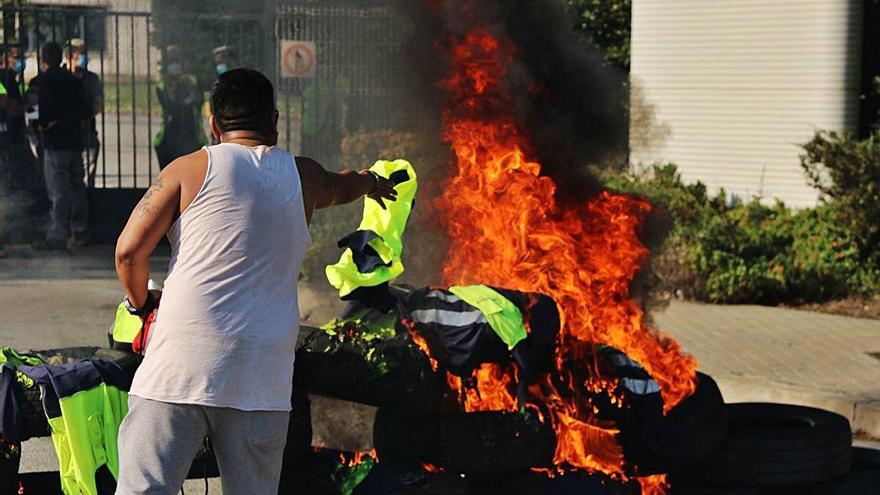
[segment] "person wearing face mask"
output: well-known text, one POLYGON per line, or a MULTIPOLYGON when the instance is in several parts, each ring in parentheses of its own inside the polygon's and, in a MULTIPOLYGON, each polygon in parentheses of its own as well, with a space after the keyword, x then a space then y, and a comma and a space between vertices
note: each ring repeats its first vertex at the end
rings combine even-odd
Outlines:
POLYGON ((88 201, 82 159, 85 123, 92 114, 82 81, 61 66, 63 59, 63 48, 55 42, 48 42, 41 47, 40 60, 43 70, 40 76, 38 95, 38 129, 42 137, 44 177, 51 204, 50 219, 45 241, 32 246, 38 250, 65 250, 70 242, 73 247, 81 247, 89 241, 88 222, 88 201))
POLYGON ((98 75, 88 69, 88 55, 84 41, 75 37, 68 42, 68 66, 74 76, 82 80, 92 113, 90 118, 86 125, 84 140, 85 146, 83 160, 86 167, 86 182, 89 187, 93 187, 96 175, 100 145, 96 122, 96 116, 103 112, 104 100, 103 84, 98 75))
POLYGON ((7 105, 4 110, 6 130, 4 157, 8 162, 11 179, 8 184, 18 192, 16 199, 7 211, 11 221, 18 224, 17 233, 27 235, 33 231, 33 225, 26 222, 29 218, 40 215, 47 210, 48 202, 42 170, 37 165, 36 158, 30 147, 25 118, 25 112, 28 105, 23 76, 25 65, 20 46, 13 40, 0 45, 0 82, 6 92, 7 105))
POLYGON ((13 43, 7 43, 5 47, 0 45, 3 55, 0 59, 0 82, 7 90, 6 122, 8 127, 9 136, 10 152, 13 162, 19 165, 33 165, 33 156, 27 144, 25 120, 24 116, 27 105, 26 94, 23 80, 24 62, 19 44, 13 43), (30 156, 30 160, 20 156, 23 152, 30 156))
POLYGON ((232 47, 225 45, 214 48, 213 53, 213 60, 216 74, 219 76, 228 71, 237 68, 237 65, 235 59, 235 52, 232 47))
POLYGON ((14 148, 20 147, 27 148, 25 133, 25 121, 24 116, 26 103, 23 79, 24 63, 19 45, 9 42, 4 48, 0 45, 4 55, 0 59, 0 82, 6 88, 8 104, 6 108, 6 122, 8 126, 10 145, 14 148))
POLYGON ((162 110, 162 121, 158 132, 154 139, 154 145, 160 169, 163 169, 175 159, 200 149, 206 142, 202 127, 201 109, 204 99, 202 92, 194 75, 184 72, 180 48, 174 45, 168 45, 163 52, 161 66, 162 79, 156 89, 156 94, 162 110))
MULTIPOLYGON (((236 68, 237 68, 234 49, 226 44, 213 49, 212 54, 214 67, 217 78, 218 77, 227 72, 236 68)), ((216 140, 213 135, 209 135, 210 144, 215 145, 220 143, 216 140)), ((210 109, 213 114, 213 105, 210 109)))

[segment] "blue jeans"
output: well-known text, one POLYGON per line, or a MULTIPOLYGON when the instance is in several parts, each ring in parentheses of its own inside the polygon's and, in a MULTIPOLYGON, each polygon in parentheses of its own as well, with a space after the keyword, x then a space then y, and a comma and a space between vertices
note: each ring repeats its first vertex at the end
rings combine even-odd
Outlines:
POLYGON ((44 172, 47 190, 51 205, 50 210, 50 219, 46 237, 46 241, 50 243, 66 243, 71 234, 76 239, 86 239, 88 235, 88 202, 86 188, 84 180, 84 170, 81 150, 55 149, 44 149, 44 172))

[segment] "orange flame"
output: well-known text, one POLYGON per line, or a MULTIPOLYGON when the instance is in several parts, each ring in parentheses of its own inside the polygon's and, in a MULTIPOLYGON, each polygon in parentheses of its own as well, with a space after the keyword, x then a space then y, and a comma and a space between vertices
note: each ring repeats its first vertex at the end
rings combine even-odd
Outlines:
POLYGON ((349 467, 353 467, 359 465, 369 459, 375 462, 378 458, 375 448, 367 452, 358 451, 353 453, 351 456, 347 456, 346 453, 339 453, 340 463, 349 467))
POLYGON ((664 495, 669 487, 666 475, 655 475, 638 478, 638 480, 642 489, 641 491, 642 495, 664 495))
POLYGON ((447 382, 451 389, 458 392, 460 398, 468 412, 483 411, 495 411, 500 410, 513 411, 517 410, 517 401, 509 391, 516 385, 514 373, 497 364, 482 364, 474 373, 473 378, 475 382, 472 386, 463 386, 461 378, 447 372, 447 382))
MULTIPOLYGON (((630 297, 630 284, 649 253, 636 234, 651 205, 644 201, 605 191, 583 204, 570 204, 557 199, 557 187, 551 178, 541 175, 541 165, 534 159, 528 136, 517 126, 514 111, 517 103, 502 82, 515 57, 515 48, 509 40, 494 35, 486 28, 478 27, 463 36, 450 36, 441 42, 451 70, 438 85, 448 94, 443 119, 444 137, 454 152, 457 171, 436 203, 452 245, 444 267, 444 282, 449 285, 479 283, 550 295, 559 307, 561 320, 560 343, 556 359, 559 377, 571 377, 566 368, 589 365, 580 361, 592 343, 608 343, 642 364, 660 386, 666 411, 693 392, 696 361, 682 354, 678 343, 646 328, 643 312, 630 297)), ((558 469, 575 468, 600 471, 622 477, 623 453, 615 438, 617 430, 599 421, 589 405, 579 403, 577 393, 560 394, 548 379, 544 385, 530 387, 536 402, 549 407, 558 442, 554 463, 558 469)), ((467 411, 516 410, 511 371, 494 365, 482 367, 475 372, 476 389, 462 389, 461 379, 449 377, 449 385, 460 393, 467 411)), ((665 481, 653 476, 642 484, 662 491, 665 481)), ((587 384, 569 383, 571 387, 609 386, 599 377, 587 384)))
POLYGON ((432 464, 428 463, 423 463, 422 466, 425 471, 432 473, 444 473, 445 471, 442 467, 436 466, 432 464))

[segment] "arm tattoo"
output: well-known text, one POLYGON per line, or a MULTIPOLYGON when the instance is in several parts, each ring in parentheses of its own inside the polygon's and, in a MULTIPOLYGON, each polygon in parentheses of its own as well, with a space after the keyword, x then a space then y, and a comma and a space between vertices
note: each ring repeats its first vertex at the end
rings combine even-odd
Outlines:
POLYGON ((155 193, 163 188, 163 183, 162 178, 158 178, 148 190, 138 205, 135 210, 139 218, 143 218, 149 214, 152 210, 151 208, 150 199, 155 193))
POLYGON ((135 211, 139 218, 144 218, 150 213, 151 209, 149 202, 144 202, 139 204, 135 210, 135 211))

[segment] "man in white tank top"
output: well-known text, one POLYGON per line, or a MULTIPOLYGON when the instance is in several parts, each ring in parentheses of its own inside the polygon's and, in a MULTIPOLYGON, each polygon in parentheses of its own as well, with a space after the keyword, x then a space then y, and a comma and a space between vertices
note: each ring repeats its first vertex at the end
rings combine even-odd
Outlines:
POLYGON ((366 195, 380 202, 396 198, 392 182, 364 171, 327 172, 314 160, 292 156, 277 146, 277 114, 271 82, 256 70, 238 69, 222 74, 213 87, 211 129, 219 144, 179 158, 163 170, 133 212, 116 246, 116 267, 131 313, 145 316, 155 305, 154 294, 148 293, 149 257, 161 238, 167 235, 173 249, 165 287, 142 363, 130 391, 129 410, 120 428, 118 494, 173 494, 179 492, 193 458, 206 436, 212 439, 225 494, 277 494, 291 403, 294 355, 299 323, 297 281, 301 261, 311 241, 307 227, 315 209, 352 202, 366 195))

